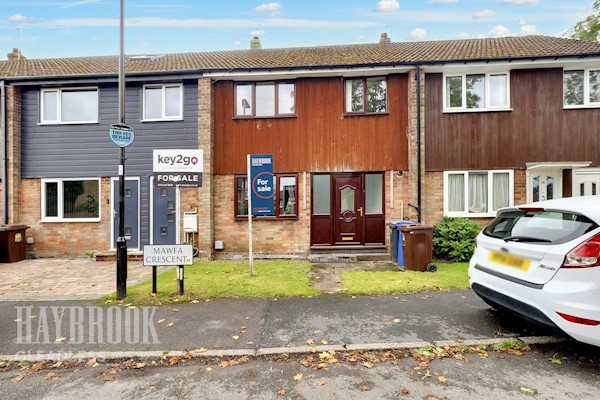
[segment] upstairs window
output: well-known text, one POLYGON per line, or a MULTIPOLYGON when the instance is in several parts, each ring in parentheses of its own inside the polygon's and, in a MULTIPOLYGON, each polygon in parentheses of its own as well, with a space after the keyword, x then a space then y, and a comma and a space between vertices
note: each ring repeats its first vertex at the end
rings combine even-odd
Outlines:
POLYGON ((41 89, 41 108, 40 123, 45 124, 63 124, 98 123, 98 88, 56 88, 54 89, 41 89))
POLYGON ((235 118, 251 118, 270 117, 291 116, 295 116, 295 84, 290 82, 262 82, 258 83, 249 83, 237 84, 235 87, 235 118))
POLYGON ((456 74, 444 76, 444 111, 483 111, 509 108, 509 77, 508 73, 489 73, 485 74, 456 74))
MULTIPOLYGON (((297 180, 297 175, 293 174, 277 174, 274 176, 275 192, 274 204, 275 216, 265 216, 259 218, 287 218, 298 219, 297 180)), ((235 198, 235 219, 247 219, 248 213, 248 189, 246 176, 235 176, 235 187, 236 191, 235 198)))
POLYGON ((145 85, 143 91, 143 121, 180 120, 183 118, 183 104, 182 97, 183 89, 181 84, 167 84, 163 85, 145 85))
POLYGON ((594 107, 600 107, 600 70, 589 69, 581 70, 568 70, 564 71, 563 80, 563 96, 565 108, 594 107))
POLYGON ((375 78, 351 79, 345 80, 345 113, 350 114, 362 114, 383 113, 387 113, 387 83, 386 78, 380 77, 375 78))

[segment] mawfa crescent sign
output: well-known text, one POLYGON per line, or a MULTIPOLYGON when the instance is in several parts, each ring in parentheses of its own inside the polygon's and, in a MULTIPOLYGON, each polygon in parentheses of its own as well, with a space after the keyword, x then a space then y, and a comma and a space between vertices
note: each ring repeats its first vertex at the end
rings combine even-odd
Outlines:
POLYGON ((154 187, 202 187, 203 158, 203 151, 198 149, 191 150, 187 149, 174 150, 171 149, 167 150, 153 150, 153 165, 154 187))
POLYGON ((143 260, 144 266, 168 266, 193 265, 193 247, 190 245, 145 245, 143 248, 143 260))

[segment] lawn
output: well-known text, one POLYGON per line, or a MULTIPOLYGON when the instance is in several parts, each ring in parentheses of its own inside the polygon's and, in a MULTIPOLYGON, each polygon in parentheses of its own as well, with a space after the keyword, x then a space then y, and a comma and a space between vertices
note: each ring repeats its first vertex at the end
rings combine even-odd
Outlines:
MULTIPOLYGON (((254 261, 254 274, 250 276, 248 261, 197 261, 194 265, 185 267, 184 280, 184 296, 178 295, 177 267, 159 275, 157 279, 157 296, 152 296, 152 279, 127 288, 127 297, 123 300, 128 303, 143 304, 169 303, 177 301, 186 301, 222 297, 264 298, 271 297, 303 297, 319 295, 319 291, 310 287, 308 273, 311 267, 308 262, 278 260, 276 261, 254 261)), ((106 299, 116 299, 115 293, 106 299)))
POLYGON ((410 293, 454 288, 459 289, 464 289, 468 288, 468 263, 441 263, 435 263, 438 268, 437 272, 398 271, 351 271, 343 273, 342 278, 342 282, 344 289, 344 293, 354 295, 370 295, 400 293, 410 293))

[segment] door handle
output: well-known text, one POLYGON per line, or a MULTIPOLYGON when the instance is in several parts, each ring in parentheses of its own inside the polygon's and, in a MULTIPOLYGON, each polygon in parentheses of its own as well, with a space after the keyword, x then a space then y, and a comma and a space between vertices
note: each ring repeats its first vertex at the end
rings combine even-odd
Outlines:
POLYGON ((357 212, 360 212, 360 216, 363 216, 363 208, 361 207, 357 209, 357 212))

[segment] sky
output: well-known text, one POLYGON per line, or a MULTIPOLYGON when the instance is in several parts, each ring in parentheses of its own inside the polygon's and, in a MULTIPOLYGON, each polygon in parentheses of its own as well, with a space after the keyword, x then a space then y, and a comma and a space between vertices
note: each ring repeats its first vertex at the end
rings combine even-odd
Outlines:
MULTIPOLYGON (((125 32, 125 53, 130 54, 155 54, 247 49, 253 36, 260 37, 263 48, 297 47, 378 42, 382 32, 386 32, 393 41, 414 41, 509 36, 536 34, 555 36, 564 36, 574 24, 590 12, 593 0, 287 0, 269 2, 239 0, 124 0, 125 32)), ((119 54, 119 28, 120 0, 0 0, 0 59, 17 46, 27 58, 49 58, 119 54)))

